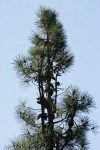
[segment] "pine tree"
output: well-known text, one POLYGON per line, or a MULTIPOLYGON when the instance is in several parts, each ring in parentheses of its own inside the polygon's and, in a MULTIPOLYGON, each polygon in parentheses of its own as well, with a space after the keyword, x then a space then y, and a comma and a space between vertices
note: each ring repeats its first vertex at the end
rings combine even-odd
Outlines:
POLYGON ((91 108, 95 106, 92 98, 87 92, 85 93, 81 92, 77 87, 72 86, 68 87, 65 91, 62 91, 62 87, 59 79, 62 75, 68 71, 73 64, 74 60, 74 56, 70 51, 67 41, 67 39, 62 23, 59 21, 57 12, 51 9, 44 7, 40 7, 40 8, 37 14, 37 19, 36 23, 37 29, 37 33, 34 33, 31 39, 32 45, 28 52, 27 56, 20 55, 15 59, 14 64, 18 74, 21 78, 25 84, 34 84, 37 86, 38 96, 36 99, 38 106, 39 104, 39 108, 36 112, 34 108, 29 107, 23 102, 18 106, 16 111, 18 116, 20 120, 24 123, 25 127, 24 133, 19 137, 11 142, 12 143, 6 149, 15 150, 64 150, 64 149, 69 150, 87 150, 89 147, 89 143, 87 137, 88 130, 89 131, 95 130, 95 125, 90 120, 88 116, 91 108), (61 98, 61 93, 64 93, 62 97, 61 98), (60 101, 58 100, 60 95, 60 101))

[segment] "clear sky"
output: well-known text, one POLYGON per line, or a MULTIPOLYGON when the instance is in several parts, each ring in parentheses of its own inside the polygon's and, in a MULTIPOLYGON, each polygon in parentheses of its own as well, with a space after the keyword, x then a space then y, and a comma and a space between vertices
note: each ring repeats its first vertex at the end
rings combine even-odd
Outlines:
MULTIPOLYGON (((90 95, 92 95, 96 104, 97 108, 92 111, 90 117, 100 124, 100 80, 100 20, 100 0, 0 0, 0 150, 3 150, 4 145, 8 143, 10 139, 11 139, 19 135, 21 127, 16 119, 15 112, 15 108, 18 104, 18 100, 19 101, 23 99, 27 99, 28 103, 35 106, 35 100, 34 98, 36 91, 34 87, 26 87, 21 85, 20 80, 17 76, 12 63, 15 57, 22 53, 25 54, 31 45, 29 39, 32 34, 32 30, 35 30, 35 25, 34 25, 36 17, 36 12, 40 5, 49 7, 54 9, 59 12, 59 18, 63 24, 68 36, 68 42, 70 47, 72 51, 75 55, 75 63, 71 70, 67 74, 63 76, 62 81, 65 88, 71 84, 76 85, 83 91, 88 91, 90 95)), ((89 137, 91 143, 90 150, 100 150, 100 135, 99 130, 97 135, 90 134, 89 137)))

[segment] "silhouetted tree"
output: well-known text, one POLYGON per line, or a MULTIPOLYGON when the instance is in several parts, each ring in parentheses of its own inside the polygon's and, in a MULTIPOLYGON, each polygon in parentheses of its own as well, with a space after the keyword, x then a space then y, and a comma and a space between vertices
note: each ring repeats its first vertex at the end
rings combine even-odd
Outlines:
POLYGON ((88 116, 90 110, 94 105, 92 98, 88 93, 83 93, 76 87, 72 86, 68 87, 65 91, 62 91, 62 88, 59 77, 60 77, 69 70, 72 65, 73 65, 74 57, 70 50, 68 46, 67 39, 62 23, 58 19, 58 13, 53 10, 41 6, 37 14, 37 19, 36 23, 37 29, 37 33, 34 33, 31 39, 32 45, 28 52, 27 56, 20 55, 15 59, 14 64, 18 74, 21 78, 25 84, 34 84, 37 86, 38 96, 36 100, 39 105, 39 110, 35 111, 35 108, 27 107, 25 103, 22 103, 18 106, 16 111, 19 118, 26 126, 23 134, 19 137, 11 142, 7 149, 14 150, 29 150, 27 149, 34 150, 64 150, 62 149, 71 150, 84 150, 88 149, 89 143, 87 137, 87 132, 95 129, 94 124, 90 120, 88 116), (58 99, 62 92, 64 93, 58 104, 58 99))

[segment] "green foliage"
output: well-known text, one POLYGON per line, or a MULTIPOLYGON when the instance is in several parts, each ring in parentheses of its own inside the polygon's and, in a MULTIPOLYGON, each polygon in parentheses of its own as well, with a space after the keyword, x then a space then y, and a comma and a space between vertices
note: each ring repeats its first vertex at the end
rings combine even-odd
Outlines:
POLYGON ((63 100, 64 101, 63 105, 65 108, 65 110, 71 111, 73 109, 77 109, 77 113, 79 113, 84 112, 89 113, 90 109, 93 107, 95 107, 95 105, 93 101, 93 99, 87 92, 85 93, 80 92, 80 90, 78 88, 74 87, 70 87, 66 90, 63 100), (74 106, 74 108, 71 107, 74 106))
POLYGON ((25 102, 23 102, 19 105, 18 106, 16 110, 16 112, 18 120, 22 120, 21 121, 26 123, 26 125, 31 125, 32 128, 32 126, 35 127, 36 114, 32 108, 30 107, 26 107, 26 106, 25 102))
POLYGON ((24 129, 23 134, 19 138, 12 141, 8 149, 13 150, 29 150, 27 149, 34 150, 54 150, 52 149, 61 150, 65 150, 63 149, 72 150, 87 150, 89 147, 89 143, 87 137, 87 133, 92 130, 95 130, 95 125, 89 118, 89 113, 92 107, 95 107, 93 99, 87 92, 85 93, 81 92, 78 88, 74 87, 70 87, 64 92, 65 94, 58 105, 58 96, 62 94, 62 89, 60 81, 58 80, 61 75, 70 69, 74 61, 74 57, 69 48, 67 43, 67 39, 62 23, 58 19, 58 13, 51 9, 40 7, 40 8, 37 14, 38 18, 36 22, 37 28, 38 33, 34 33, 31 40, 33 46, 29 49, 27 56, 22 56, 20 55, 15 59, 14 64, 18 74, 22 80, 26 84, 34 84, 34 82, 37 87, 38 92, 37 103, 40 107, 36 114, 35 108, 27 107, 25 103, 21 103, 16 109, 17 117, 23 123, 24 129))

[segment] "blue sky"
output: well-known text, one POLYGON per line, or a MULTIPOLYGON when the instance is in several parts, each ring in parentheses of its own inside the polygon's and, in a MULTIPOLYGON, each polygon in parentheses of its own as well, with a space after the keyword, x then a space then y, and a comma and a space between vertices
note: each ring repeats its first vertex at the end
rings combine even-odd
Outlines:
MULTIPOLYGON (((20 100, 27 99, 28 103, 36 107, 36 103, 34 97, 36 94, 36 89, 33 87, 26 87, 21 85, 20 80, 16 74, 16 72, 12 63, 15 57, 22 53, 25 54, 31 45, 29 39, 32 34, 32 30, 35 30, 35 25, 34 25, 36 17, 36 12, 40 5, 49 7, 54 9, 59 12, 59 18, 63 24, 67 34, 68 38, 68 42, 71 49, 75 56, 75 63, 71 70, 61 79, 64 87, 71 85, 76 85, 83 91, 88 91, 93 97, 96 104, 97 108, 92 111, 90 116, 100 125, 100 118, 99 120, 100 110, 100 28, 100 1, 98 0, 40 0, 34 1, 36 0, 0 0, 0 119, 1 117, 0 126, 0 150, 2 150, 5 144, 9 143, 9 140, 19 135, 20 133, 21 127, 16 119, 15 112, 15 108, 20 100)), ((97 135, 90 134, 89 139, 91 143, 90 150, 99 150, 100 144, 100 135, 99 130, 97 135)))

